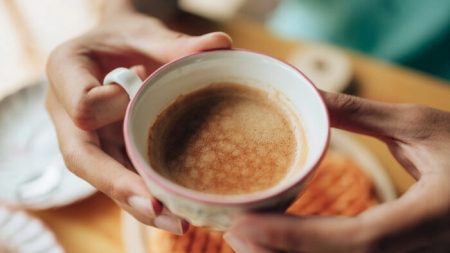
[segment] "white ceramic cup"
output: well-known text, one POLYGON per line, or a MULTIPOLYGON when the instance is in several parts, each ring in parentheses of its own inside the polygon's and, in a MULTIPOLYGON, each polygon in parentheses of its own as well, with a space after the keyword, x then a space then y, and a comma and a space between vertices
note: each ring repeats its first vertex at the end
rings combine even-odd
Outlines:
POLYGON ((143 82, 133 72, 125 68, 115 69, 105 77, 104 84, 118 83, 127 91, 131 100, 128 106, 124 121, 124 135, 127 152, 134 166, 146 183, 152 195, 161 201, 170 211, 197 226, 204 226, 219 230, 225 230, 230 224, 235 216, 244 212, 260 212, 285 207, 292 202, 309 179, 323 156, 328 144, 329 136, 329 117, 324 103, 319 93, 310 80, 295 68, 281 61, 266 55, 249 51, 233 49, 202 52, 187 56, 162 66, 143 82), (290 170, 285 178, 273 187, 259 192, 239 195, 221 195, 204 193, 185 188, 159 175, 150 165, 148 155, 148 134, 158 115, 180 96, 214 83, 223 81, 234 82, 264 89, 274 89, 282 93, 290 102, 301 120, 308 146, 308 150, 303 167, 290 170))

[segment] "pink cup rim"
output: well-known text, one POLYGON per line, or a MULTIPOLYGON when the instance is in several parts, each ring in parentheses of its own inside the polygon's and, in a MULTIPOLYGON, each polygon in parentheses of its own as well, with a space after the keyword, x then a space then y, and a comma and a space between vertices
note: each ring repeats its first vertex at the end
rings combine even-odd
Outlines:
MULTIPOLYGON (((275 57, 250 50, 237 48, 230 49, 217 49, 197 52, 181 57, 163 65, 156 70, 143 81, 141 86, 134 97, 129 103, 125 115, 123 128, 125 144, 127 153, 132 163, 140 174, 147 177, 143 180, 149 180, 171 194, 182 198, 210 205, 247 205, 261 202, 278 197, 293 188, 303 183, 316 168, 325 155, 326 149, 329 143, 330 135, 330 116, 322 96, 317 88, 309 78, 302 72, 292 65, 275 57), (214 194, 208 194, 194 191, 181 186, 174 183, 160 175, 141 157, 131 136, 131 131, 130 126, 132 113, 138 99, 148 85, 149 80, 153 78, 163 71, 171 67, 173 64, 194 56, 211 53, 219 51, 231 51, 255 54, 260 56, 269 58, 289 67, 307 80, 307 84, 311 86, 319 98, 320 104, 325 112, 326 116, 327 131, 323 149, 311 166, 303 168, 307 171, 298 181, 286 185, 276 192, 269 194, 258 196, 253 193, 248 194, 250 198, 230 199, 230 198, 238 195, 230 195, 230 196, 214 194)), ((246 196, 246 195, 239 195, 239 197, 246 196)))

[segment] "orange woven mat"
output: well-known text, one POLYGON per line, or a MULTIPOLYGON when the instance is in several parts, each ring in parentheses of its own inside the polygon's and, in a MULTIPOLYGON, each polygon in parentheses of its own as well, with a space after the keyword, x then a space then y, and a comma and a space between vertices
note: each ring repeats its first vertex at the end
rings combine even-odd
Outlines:
MULTIPOLYGON (((315 175, 309 184, 299 197, 291 206, 287 211, 288 213, 301 216, 310 215, 335 215, 354 216, 371 207, 377 204, 378 202, 371 179, 360 169, 358 165, 349 158, 333 152, 328 152, 324 159, 317 170, 315 175)), ((200 228, 191 227, 187 233, 182 236, 178 236, 159 230, 151 235, 149 243, 150 253, 233 253, 232 249, 223 241, 221 232, 213 232, 200 228)))

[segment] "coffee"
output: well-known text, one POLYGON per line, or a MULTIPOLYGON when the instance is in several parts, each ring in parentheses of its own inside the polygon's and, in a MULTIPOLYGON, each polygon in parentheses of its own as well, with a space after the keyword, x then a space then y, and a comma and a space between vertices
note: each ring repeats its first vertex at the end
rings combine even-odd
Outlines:
POLYGON ((278 93, 233 83, 216 83, 186 95, 182 95, 159 115, 149 132, 148 153, 151 166, 160 174, 170 180, 182 186, 201 192, 219 194, 237 194, 250 193, 266 189, 275 185, 283 179, 291 168, 301 166, 302 160, 306 155, 306 144, 300 121, 291 108, 288 102, 278 93))

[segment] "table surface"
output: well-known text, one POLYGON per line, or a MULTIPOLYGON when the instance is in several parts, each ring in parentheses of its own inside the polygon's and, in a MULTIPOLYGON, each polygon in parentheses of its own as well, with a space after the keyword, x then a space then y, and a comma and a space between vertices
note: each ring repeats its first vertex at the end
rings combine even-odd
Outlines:
MULTIPOLYGON (((124 252, 121 238, 120 221, 120 211, 116 205, 102 194, 98 193, 92 197, 79 203, 59 209, 35 212, 33 213, 44 220, 49 227, 55 231, 56 235, 68 253, 77 253, 104 252, 115 253, 124 252)), ((359 96, 376 100, 399 103, 411 103, 422 104, 450 111, 450 84, 444 80, 440 80, 418 72, 375 60, 357 53, 345 50, 352 62, 355 87, 359 96)), ((197 34, 217 30, 225 31, 233 37, 235 47, 250 49, 271 55, 285 60, 291 53, 299 48, 308 47, 307 43, 283 39, 269 32, 263 26, 242 19, 238 19, 222 24, 218 24, 186 18, 183 30, 193 34, 197 34)), ((366 137, 354 135, 355 137, 368 147, 379 160, 391 178, 397 190, 400 194, 407 190, 414 181, 401 167, 390 154, 387 148, 379 141, 366 137)))

